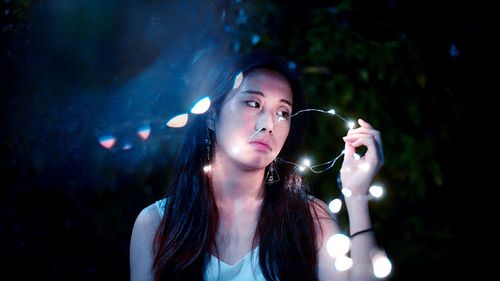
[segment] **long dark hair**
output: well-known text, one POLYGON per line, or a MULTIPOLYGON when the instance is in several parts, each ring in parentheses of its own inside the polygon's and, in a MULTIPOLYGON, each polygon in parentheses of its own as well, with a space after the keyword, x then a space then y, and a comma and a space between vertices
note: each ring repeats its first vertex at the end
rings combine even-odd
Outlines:
MULTIPOLYGON (((164 216, 158 229, 153 247, 155 252, 154 267, 155 280, 202 280, 211 249, 217 249, 215 237, 219 220, 219 214, 210 179, 203 171, 203 167, 208 164, 207 153, 215 150, 204 142, 208 137, 214 142, 214 138, 207 126, 207 113, 190 120, 186 139, 175 165, 166 195, 168 202, 165 206, 164 216)), ((317 262, 317 246, 315 226, 314 222, 317 216, 307 185, 290 164, 280 164, 277 169, 282 180, 265 187, 264 199, 253 243, 259 243, 259 257, 261 270, 267 280, 317 280, 316 266, 317 262)), ((212 103, 211 109, 218 117, 225 97, 232 89, 235 78, 239 73, 246 74, 258 68, 262 68, 279 72, 289 81, 293 95, 293 113, 305 107, 304 95, 301 88, 299 75, 284 61, 269 53, 253 53, 227 58, 199 89, 210 96, 212 103)), ((289 134, 279 157, 288 160, 297 161, 296 152, 300 146, 303 118, 292 120, 289 134)))

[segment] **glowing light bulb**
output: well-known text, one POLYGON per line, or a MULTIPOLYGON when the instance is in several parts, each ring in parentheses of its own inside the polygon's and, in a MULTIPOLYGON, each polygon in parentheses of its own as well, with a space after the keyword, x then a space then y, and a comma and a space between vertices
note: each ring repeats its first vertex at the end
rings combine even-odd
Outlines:
POLYGON ((336 258, 345 255, 350 249, 350 240, 346 235, 342 234, 333 234, 327 241, 326 248, 327 246, 327 251, 329 255, 336 258))
POLYGON ((342 173, 347 173, 352 171, 353 170, 349 167, 345 167, 347 168, 341 168, 340 171, 342 173))
POLYGON ((127 144, 126 142, 122 148, 124 150, 128 150, 132 148, 132 144, 129 142, 127 142, 127 144))
POLYGON ((191 113, 196 114, 201 114, 206 112, 209 108, 211 104, 210 99, 209 97, 204 97, 195 103, 191 110, 191 113))
POLYGON ((99 142, 104 148, 109 149, 113 147, 116 142, 116 138, 115 138, 111 135, 107 135, 105 136, 99 137, 99 142))
POLYGON ((368 163, 363 163, 358 166, 361 170, 362 170, 366 172, 370 170, 371 165, 368 163))
POLYGON ((331 201, 328 206, 330 211, 333 213, 338 213, 340 210, 342 206, 342 201, 340 199, 336 198, 331 201))
POLYGON ((210 173, 208 172, 212 171, 212 166, 211 165, 207 165, 203 167, 203 171, 206 173, 210 173))
POLYGON ((383 195, 384 191, 382 186, 377 185, 373 185, 369 188, 369 192, 373 197, 378 198, 379 198, 383 195))
MULTIPOLYGON (((314 173, 321 173, 334 167, 336 162, 341 156, 347 154, 344 149, 339 155, 327 162, 311 166, 311 161, 305 160, 300 164, 288 161, 285 159, 281 159, 282 162, 295 166, 295 170, 298 172, 303 172, 307 169, 311 170, 314 173), (320 167, 326 167, 324 168, 319 168, 320 167)), ((278 122, 289 119, 298 115, 304 112, 319 112, 325 114, 333 115, 342 120, 349 129, 354 129, 357 123, 353 120, 349 120, 340 115, 336 113, 335 109, 332 108, 327 111, 322 109, 312 108, 305 109, 301 109, 287 117, 280 116, 278 115, 275 117, 278 122)), ((235 79, 233 89, 238 88, 242 82, 243 78, 243 74, 239 72, 235 79)), ((357 169, 361 169, 368 172, 371 168, 369 164, 363 164, 358 167, 354 167, 357 169)), ((341 174, 346 175, 345 174, 354 171, 349 167, 339 169, 341 174)), ((361 160, 364 158, 353 151, 353 159, 357 160, 361 160)), ((259 129, 250 135, 249 140, 251 140, 263 129, 259 129)), ((343 190, 345 196, 349 197, 351 194, 350 190, 343 190)), ((358 120, 359 123, 363 121, 358 120)), ((359 162, 365 162, 364 160, 359 162)))
POLYGON ((344 196, 344 197, 348 198, 352 195, 352 191, 350 189, 346 188, 342 188, 341 191, 344 196))
POLYGON ((252 36, 252 40, 251 41, 253 45, 255 45, 259 43, 260 41, 260 36, 257 34, 256 34, 252 36))
POLYGON ((372 261, 372 263, 374 274, 377 278, 383 278, 389 275, 392 270, 392 264, 385 254, 381 251, 379 251, 373 256, 372 261))
POLYGON ((241 84, 243 79, 243 74, 241 71, 236 77, 233 85, 233 89, 234 89, 238 88, 241 84))
POLYGON ((352 259, 344 255, 345 256, 341 256, 335 259, 334 265, 337 270, 340 271, 344 271, 349 269, 352 267, 353 263, 352 259))
POLYGON ((240 152, 240 147, 236 146, 234 146, 231 150, 232 154, 235 155, 239 154, 240 152))
POLYGON ((149 125, 145 125, 137 129, 137 133, 142 140, 146 140, 150 135, 151 131, 151 129, 149 125))
POLYGON ((188 114, 180 114, 170 119, 166 124, 168 126, 174 128, 179 128, 183 127, 187 124, 188 118, 188 114))
POLYGON ((311 162, 310 159, 306 158, 302 161, 302 165, 306 167, 310 167, 311 166, 311 162))

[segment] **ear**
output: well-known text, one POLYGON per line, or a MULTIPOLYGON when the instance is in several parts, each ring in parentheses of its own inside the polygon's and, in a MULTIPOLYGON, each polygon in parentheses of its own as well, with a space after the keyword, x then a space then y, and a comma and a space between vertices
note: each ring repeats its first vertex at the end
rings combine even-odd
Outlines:
POLYGON ((213 110, 209 110, 206 114, 207 114, 206 123, 207 121, 207 126, 210 130, 215 131, 215 112, 213 110))

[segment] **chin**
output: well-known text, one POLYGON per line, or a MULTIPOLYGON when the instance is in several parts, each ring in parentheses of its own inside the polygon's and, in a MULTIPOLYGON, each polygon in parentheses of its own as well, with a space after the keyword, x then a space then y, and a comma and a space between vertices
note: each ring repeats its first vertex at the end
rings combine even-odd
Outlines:
POLYGON ((247 159, 240 161, 238 161, 241 167, 245 170, 257 170, 266 168, 272 161, 273 159, 269 157, 264 157, 260 156, 262 157, 254 157, 251 159, 247 159))

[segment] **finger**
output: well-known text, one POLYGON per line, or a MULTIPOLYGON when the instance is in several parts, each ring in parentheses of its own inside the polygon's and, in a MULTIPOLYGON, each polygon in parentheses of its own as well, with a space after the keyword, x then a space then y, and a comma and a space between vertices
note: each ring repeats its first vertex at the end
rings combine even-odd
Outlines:
POLYGON ((375 136, 376 135, 380 135, 380 133, 379 131, 372 128, 361 127, 357 127, 359 128, 349 130, 347 134, 348 135, 360 133, 366 134, 370 134, 375 136))
POLYGON ((365 127, 368 128, 373 129, 373 126, 371 124, 360 118, 359 117, 358 122, 361 127, 365 127))
POLYGON ((377 145, 381 147, 381 141, 379 141, 380 136, 376 136, 369 134, 356 134, 354 135, 350 135, 343 137, 343 140, 347 142, 350 142, 351 144, 355 142, 359 139, 364 138, 373 138, 377 145))
POLYGON ((344 137, 344 140, 352 141, 355 138, 365 136, 372 136, 375 140, 377 143, 377 144, 381 146, 382 142, 382 138, 380 132, 376 130, 372 129, 361 129, 357 128, 355 132, 353 129, 352 133, 350 130, 347 135, 347 136, 344 137))
POLYGON ((380 146, 382 142, 381 132, 375 129, 374 129, 372 125, 364 120, 360 118, 359 120, 358 118, 358 123, 360 124, 361 128, 365 128, 369 129, 372 133, 376 141, 380 146))
POLYGON ((373 138, 374 137, 362 137, 351 143, 351 145, 355 148, 362 146, 365 146, 367 149, 366 154, 365 152, 364 158, 370 158, 374 157, 374 156, 378 158, 379 153, 377 151, 377 147, 373 138))
POLYGON ((374 147, 375 147, 375 141, 373 137, 374 136, 361 136, 350 142, 350 145, 356 148, 357 147, 359 147, 363 145, 368 147, 370 145, 374 147))
POLYGON ((349 142, 345 142, 344 155, 345 153, 344 157, 345 159, 349 159, 352 158, 355 152, 355 147, 352 146, 349 142))
POLYGON ((349 144, 355 148, 362 146, 366 146, 367 150, 364 157, 369 158, 376 157, 377 161, 381 164, 383 164, 384 158, 383 153, 381 148, 374 139, 373 137, 362 137, 351 143, 349 144))
POLYGON ((374 134, 370 132, 359 132, 355 133, 351 133, 342 138, 344 139, 348 139, 350 140, 355 139, 361 137, 366 137, 371 136, 369 137, 374 137, 374 134))

